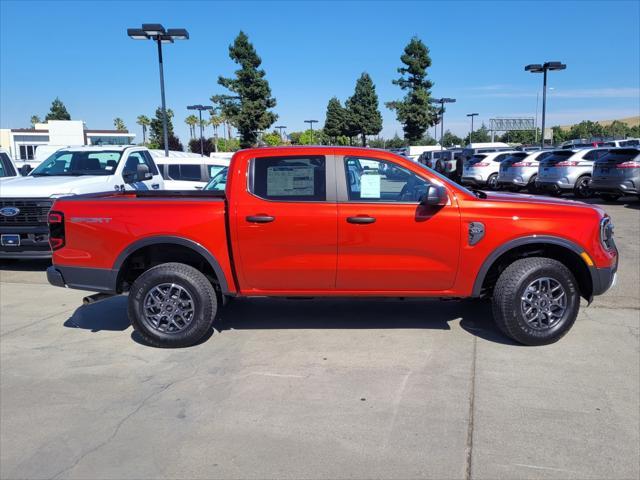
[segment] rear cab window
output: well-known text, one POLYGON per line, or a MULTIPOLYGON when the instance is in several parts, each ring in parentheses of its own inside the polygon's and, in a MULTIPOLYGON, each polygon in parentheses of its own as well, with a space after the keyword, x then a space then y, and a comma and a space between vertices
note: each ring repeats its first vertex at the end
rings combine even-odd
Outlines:
POLYGON ((251 160, 249 180, 249 192, 258 197, 266 200, 275 201, 304 202, 319 202, 327 200, 326 189, 326 158, 322 156, 302 156, 296 157, 289 156, 285 157, 259 157, 251 160))

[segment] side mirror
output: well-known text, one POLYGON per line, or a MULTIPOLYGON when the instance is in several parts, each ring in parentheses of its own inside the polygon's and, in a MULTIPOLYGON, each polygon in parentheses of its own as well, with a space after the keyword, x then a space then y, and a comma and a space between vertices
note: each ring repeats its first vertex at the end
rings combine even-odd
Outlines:
POLYGON ((429 185, 426 193, 422 197, 420 201, 420 205, 437 206, 442 206, 446 205, 448 200, 447 193, 445 187, 437 185, 429 185))
POLYGON ((20 174, 23 176, 27 176, 33 169, 29 164, 25 164, 20 167, 20 174))
POLYGON ((152 174, 150 173, 149 168, 146 164, 138 164, 137 166, 136 177, 136 181, 143 181, 148 180, 152 178, 152 174))

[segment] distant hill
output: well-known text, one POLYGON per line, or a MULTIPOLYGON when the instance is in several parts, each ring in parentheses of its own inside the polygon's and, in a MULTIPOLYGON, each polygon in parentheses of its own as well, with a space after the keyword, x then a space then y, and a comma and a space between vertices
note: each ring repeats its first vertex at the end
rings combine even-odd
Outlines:
MULTIPOLYGON (((623 118, 616 120, 628 125, 630 127, 635 127, 640 125, 640 116, 635 116, 631 117, 623 118)), ((601 120, 594 122, 606 127, 611 124, 614 120, 601 120)), ((564 125, 559 127, 563 130, 570 130, 573 125, 564 125)))

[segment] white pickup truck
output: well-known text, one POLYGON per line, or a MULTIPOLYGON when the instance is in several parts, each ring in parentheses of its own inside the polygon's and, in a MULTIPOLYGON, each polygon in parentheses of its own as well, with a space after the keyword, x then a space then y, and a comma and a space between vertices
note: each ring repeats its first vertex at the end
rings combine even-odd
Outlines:
POLYGON ((160 190, 164 188, 164 181, 148 149, 136 146, 82 146, 63 148, 56 151, 48 158, 40 163, 28 176, 19 176, 3 180, 0 184, 0 259, 15 258, 47 258, 51 256, 48 240, 47 216, 51 206, 56 198, 73 195, 121 190, 160 190))

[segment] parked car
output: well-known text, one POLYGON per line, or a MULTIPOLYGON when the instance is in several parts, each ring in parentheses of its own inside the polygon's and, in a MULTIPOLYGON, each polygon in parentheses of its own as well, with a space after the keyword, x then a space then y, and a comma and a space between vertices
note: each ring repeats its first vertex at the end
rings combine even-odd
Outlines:
POLYGON ((512 154, 501 162, 497 181, 499 187, 509 190, 517 191, 526 188, 531 193, 536 193, 535 183, 538 172, 539 162, 551 154, 550 150, 538 150, 533 152, 523 151, 519 151, 512 154))
POLYGON ((611 220, 600 207, 550 198, 469 191, 422 165, 381 150, 343 147, 281 147, 243 150, 233 155, 225 191, 150 191, 116 192, 58 199, 49 215, 53 264, 46 272, 52 285, 112 294, 128 292, 128 313, 134 327, 145 341, 157 346, 178 347, 196 344, 212 331, 218 306, 231 297, 276 296, 492 297, 495 322, 506 335, 524 344, 537 345, 555 342, 570 330, 578 313, 581 295, 589 300, 607 290, 614 281, 618 260, 611 220), (405 173, 400 180, 385 178, 385 163, 405 173), (357 172, 360 181, 352 185, 347 172, 357 172))
POLYGON ((608 141, 604 142, 604 146, 609 147, 633 147, 640 146, 640 139, 634 138, 629 139, 617 140, 608 141))
POLYGON ((3 149, 0 149, 0 179, 5 179, 18 176, 18 172, 13 163, 7 151, 3 149))
POLYGON ((479 153, 488 153, 500 151, 512 151, 515 149, 506 143, 502 142, 476 142, 468 144, 462 151, 462 154, 467 160, 479 153))
POLYGON ((208 191, 226 192, 226 186, 229 167, 224 167, 214 175, 204 188, 203 190, 208 191))
POLYGON ((608 201, 616 201, 620 196, 629 194, 640 196, 640 147, 612 148, 607 154, 596 160, 594 165, 590 188, 604 199, 608 201))
POLYGON ((538 174, 535 185, 537 189, 556 195, 571 192, 578 198, 587 198, 591 196, 590 183, 594 162, 606 154, 610 150, 606 148, 590 148, 586 149, 556 150, 540 162, 538 174))
POLYGON ((392 152, 405 157, 413 161, 418 162, 421 155, 426 152, 432 152, 441 150, 441 147, 438 145, 430 145, 428 146, 411 146, 405 147, 398 149, 391 149, 392 152))
POLYGON ((490 189, 495 190, 498 186, 498 177, 501 162, 516 152, 512 150, 506 152, 502 151, 479 154, 476 154, 464 163, 461 181, 463 185, 481 186, 485 186, 490 189))
POLYGON ((169 190, 202 189, 209 181, 214 176, 221 170, 229 165, 230 160, 232 153, 228 153, 227 158, 221 157, 207 157, 197 154, 182 152, 170 152, 169 158, 164 156, 164 151, 156 151, 152 150, 151 153, 164 179, 164 189, 169 190))
POLYGON ((42 162, 27 176, 4 180, 0 189, 0 258, 49 258, 51 254, 48 238, 47 214, 56 198, 90 193, 123 190, 158 190, 163 188, 163 180, 148 150, 143 147, 119 146, 85 146, 57 150, 47 159, 42 162))
POLYGON ((435 170, 439 173, 443 174, 450 178, 456 177, 456 170, 457 160, 461 157, 462 149, 448 149, 446 150, 441 150, 425 152, 419 156, 418 162, 426 166, 435 170))

